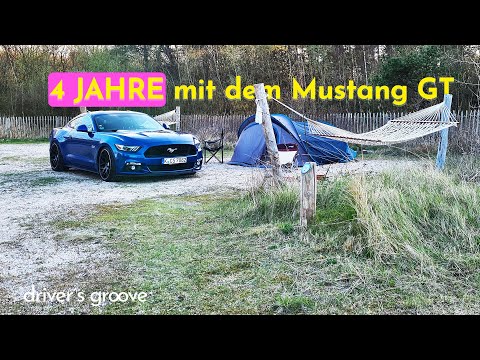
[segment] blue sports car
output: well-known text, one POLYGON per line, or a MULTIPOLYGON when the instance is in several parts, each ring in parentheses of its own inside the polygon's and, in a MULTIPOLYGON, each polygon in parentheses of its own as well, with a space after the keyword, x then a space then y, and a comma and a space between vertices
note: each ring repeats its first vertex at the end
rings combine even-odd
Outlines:
POLYGON ((178 133, 168 129, 151 117, 143 113, 130 111, 94 111, 80 114, 62 128, 54 128, 50 135, 50 162, 53 170, 60 171, 75 168, 98 173, 103 181, 114 181, 118 176, 127 175, 160 175, 193 174, 202 168, 202 152, 199 140, 190 134, 178 133))

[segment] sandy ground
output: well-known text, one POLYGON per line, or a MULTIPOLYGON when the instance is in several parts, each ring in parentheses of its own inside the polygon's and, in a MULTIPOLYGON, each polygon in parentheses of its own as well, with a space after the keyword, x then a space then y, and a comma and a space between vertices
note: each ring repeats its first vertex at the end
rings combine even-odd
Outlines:
MULTIPOLYGON (((170 178, 147 178, 127 179, 113 183, 102 182, 97 175, 81 171, 72 170, 62 173, 52 172, 48 159, 48 144, 0 144, 0 314, 7 309, 15 309, 15 304, 23 302, 23 296, 34 284, 37 289, 51 287, 58 283, 71 289, 78 288, 86 279, 105 276, 114 273, 116 268, 116 254, 112 254, 95 236, 95 229, 86 228, 77 233, 58 233, 53 225, 54 221, 76 220, 81 219, 99 204, 120 204, 142 199, 173 195, 213 193, 248 189, 266 170, 248 168, 212 162, 206 165, 202 171, 193 176, 170 178)), ((373 172, 392 166, 411 166, 409 161, 394 162, 385 160, 371 160, 318 167, 318 172, 332 176, 355 172, 373 172)), ((44 309, 40 312, 49 312, 44 309)))

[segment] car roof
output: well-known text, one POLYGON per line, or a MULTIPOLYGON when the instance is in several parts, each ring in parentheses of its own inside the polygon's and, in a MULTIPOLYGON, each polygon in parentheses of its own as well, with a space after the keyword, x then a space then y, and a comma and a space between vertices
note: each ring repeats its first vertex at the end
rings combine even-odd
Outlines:
POLYGON ((140 112, 133 111, 127 110, 126 111, 122 110, 103 110, 99 111, 90 111, 87 113, 93 116, 98 115, 118 114, 126 113, 131 114, 136 114, 147 115, 147 114, 140 112))

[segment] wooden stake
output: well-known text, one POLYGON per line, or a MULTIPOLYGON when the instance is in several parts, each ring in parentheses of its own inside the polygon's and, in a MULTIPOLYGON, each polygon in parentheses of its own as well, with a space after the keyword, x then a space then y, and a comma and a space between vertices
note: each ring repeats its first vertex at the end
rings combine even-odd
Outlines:
MULTIPOLYGON (((445 166, 446 155, 448 144, 448 128, 441 130, 440 136, 440 140, 437 153, 436 166, 437 170, 443 170, 445 166)), ((449 121, 452 99, 452 94, 445 94, 444 97, 445 108, 442 111, 440 120, 445 122, 449 121)))
POLYGON ((316 175, 316 162, 306 162, 302 168, 301 173, 300 215, 300 225, 305 228, 306 228, 315 215, 316 211, 317 186, 316 175))
POLYGON ((267 153, 272 167, 274 180, 276 183, 280 182, 281 176, 281 167, 278 150, 270 114, 264 84, 260 83, 254 85, 255 95, 257 103, 260 107, 262 112, 262 125, 266 142, 267 153))

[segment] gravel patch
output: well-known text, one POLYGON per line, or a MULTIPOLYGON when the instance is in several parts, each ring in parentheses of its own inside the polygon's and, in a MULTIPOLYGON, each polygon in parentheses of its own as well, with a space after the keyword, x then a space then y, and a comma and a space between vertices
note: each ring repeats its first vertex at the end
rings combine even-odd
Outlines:
POLYGON ((75 170, 59 173, 50 170, 48 154, 48 144, 1 144, 0 149, 0 201, 2 208, 0 215, 0 296, 6 294, 12 302, 23 301, 23 296, 34 284, 37 289, 61 283, 65 286, 74 286, 87 276, 96 276, 95 272, 105 272, 105 264, 114 261, 115 256, 100 242, 95 240, 95 230, 91 229, 83 234, 59 234, 52 226, 52 221, 65 221, 71 219, 80 219, 90 212, 96 205, 103 204, 121 205, 142 199, 171 195, 186 195, 244 190, 250 186, 253 180, 261 170, 228 165, 211 162, 195 175, 169 178, 152 177, 128 178, 112 183, 102 182, 97 174, 75 170), (70 278, 68 282, 63 281, 67 273, 70 278))

